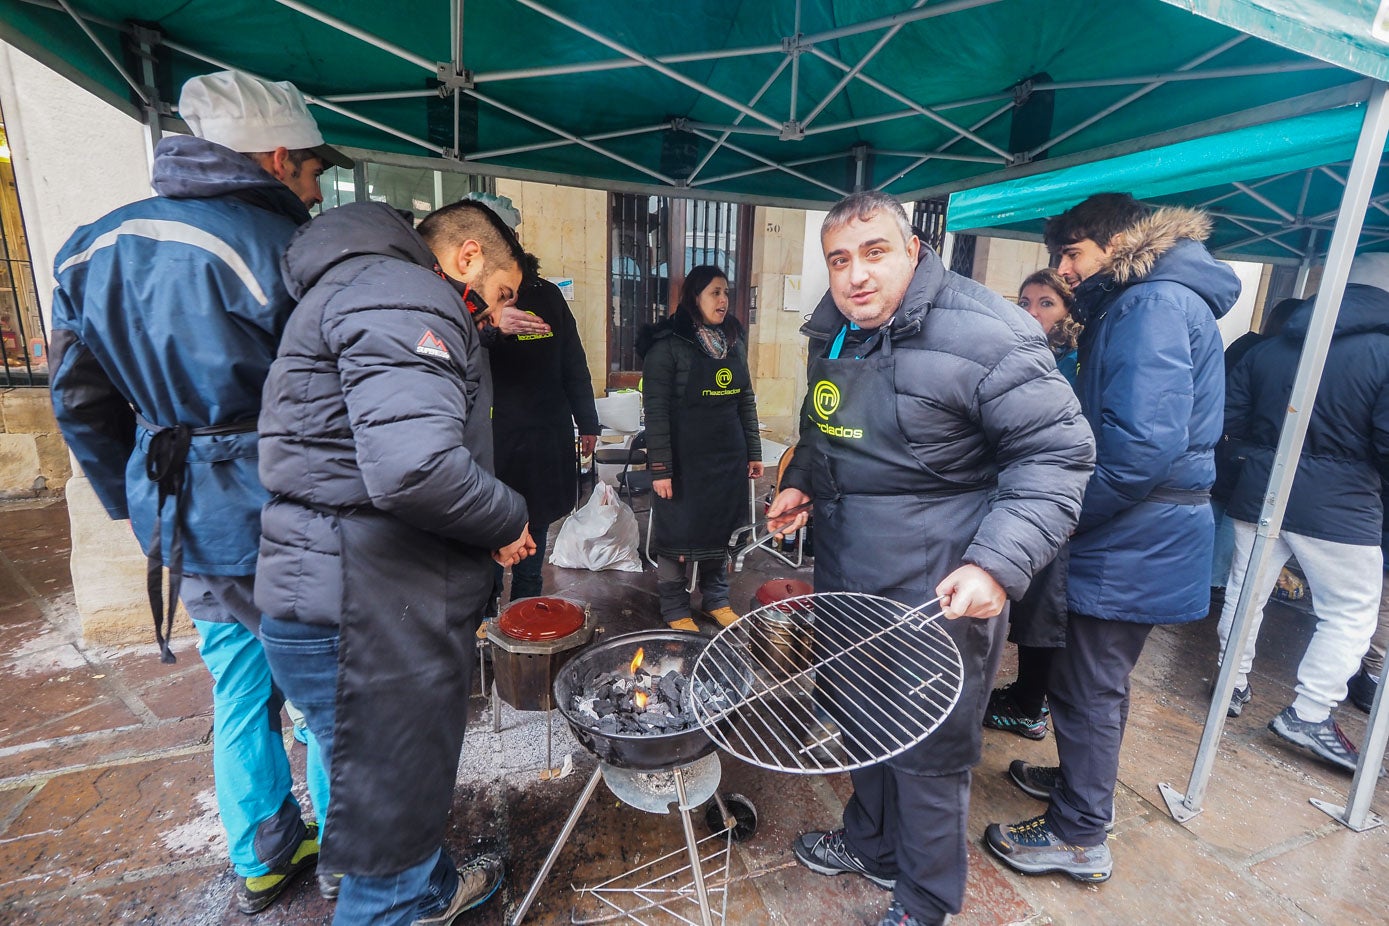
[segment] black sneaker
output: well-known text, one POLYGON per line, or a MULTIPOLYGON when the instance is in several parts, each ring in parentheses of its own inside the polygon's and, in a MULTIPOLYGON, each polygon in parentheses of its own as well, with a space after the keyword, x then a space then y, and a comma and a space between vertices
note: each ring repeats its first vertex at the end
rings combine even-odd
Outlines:
POLYGON ((983 723, 986 727, 1014 733, 1031 740, 1040 740, 1045 738, 1047 734, 1046 713, 1035 717, 1027 714, 1019 707, 1011 692, 1011 686, 992 690, 983 723))
POLYGON ((242 914, 252 915, 262 912, 276 900, 300 873, 316 865, 320 848, 317 841, 318 824, 307 824, 305 836, 290 859, 278 868, 259 876, 248 877, 241 880, 236 891, 237 908, 242 914))
POLYGON ((415 920, 413 926, 451 926, 465 912, 481 905, 494 895, 504 880, 504 863, 500 856, 485 852, 458 869, 459 883, 448 907, 437 915, 415 920))
POLYGON ((1329 717, 1319 722, 1309 722, 1300 719, 1290 705, 1277 715, 1268 725, 1269 730, 1289 742, 1304 748, 1327 762, 1353 773, 1357 766, 1359 755, 1357 748, 1350 742, 1333 718, 1329 717))
POLYGON ((890 905, 887 911, 879 922, 877 926, 943 926, 945 920, 943 916, 928 921, 911 915, 900 902, 894 901, 890 905))
POLYGON ((339 873, 333 874, 318 873, 317 880, 320 895, 326 900, 335 901, 340 893, 343 874, 339 873))
POLYGON ((844 841, 844 829, 804 833, 793 841, 793 851, 798 860, 813 871, 825 875, 837 875, 843 873, 853 873, 861 875, 883 889, 891 890, 895 887, 896 879, 874 874, 867 869, 844 841))
POLYGON ((1362 668, 1348 682, 1348 700, 1358 709, 1368 714, 1372 709, 1378 686, 1378 681, 1369 673, 1362 668))
MULTIPOLYGON (((1032 765, 1022 760, 1014 760, 1010 765, 1008 771, 1009 776, 1016 786, 1025 793, 1039 800, 1050 801, 1054 790, 1059 785, 1060 771, 1059 767, 1038 766, 1032 765)), ((1110 817, 1104 826, 1105 832, 1112 832, 1115 825, 1116 810, 1112 804, 1110 817)))
POLYGON ((1242 688, 1237 687, 1233 690, 1227 710, 1227 718, 1235 718, 1240 716, 1245 705, 1249 704, 1252 699, 1252 691, 1251 686, 1247 685, 1242 688))
POLYGON ((1010 868, 1025 874, 1063 873, 1085 883, 1101 883, 1108 880, 1112 872, 1112 858, 1106 842, 1087 847, 1069 845, 1052 833, 1044 815, 1014 824, 989 824, 985 834, 985 845, 1010 868))

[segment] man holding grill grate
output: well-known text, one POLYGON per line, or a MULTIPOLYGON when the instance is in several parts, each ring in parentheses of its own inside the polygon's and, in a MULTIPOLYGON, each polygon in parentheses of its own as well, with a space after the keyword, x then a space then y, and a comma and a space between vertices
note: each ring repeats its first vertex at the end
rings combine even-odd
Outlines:
MULTIPOLYGON (((844 828, 801 835, 793 845, 798 860, 820 874, 858 873, 894 893, 880 926, 930 926, 961 910, 966 880, 966 827, 971 768, 980 758, 982 721, 1005 636, 1007 596, 1022 597, 1035 573, 1051 560, 1076 523, 1094 456, 1093 437, 1039 327, 1023 310, 973 281, 952 273, 914 236, 900 203, 881 193, 858 193, 838 203, 826 217, 821 234, 831 286, 803 331, 810 337, 807 398, 800 442, 770 512, 772 530, 792 531, 807 519, 783 514, 814 499, 817 529, 816 592, 865 592, 916 605, 940 596, 945 628, 961 653, 965 685, 954 710, 929 738, 893 759, 851 773, 855 792, 844 811, 844 828)), ((904 697, 902 691, 862 691, 864 698, 904 697)))

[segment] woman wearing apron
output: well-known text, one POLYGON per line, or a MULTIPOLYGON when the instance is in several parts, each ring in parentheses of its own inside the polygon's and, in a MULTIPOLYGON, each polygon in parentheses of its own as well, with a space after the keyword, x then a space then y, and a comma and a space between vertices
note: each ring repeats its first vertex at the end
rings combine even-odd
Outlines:
POLYGON ((676 312, 659 324, 643 331, 638 346, 644 355, 643 386, 648 465, 654 476, 654 516, 651 545, 656 555, 661 616, 673 629, 696 631, 687 584, 687 566, 697 564, 702 609, 725 627, 739 618, 729 605, 727 549, 732 532, 746 521, 748 489, 746 480, 763 475, 755 405, 740 322, 730 314, 728 277, 716 267, 702 264, 688 272, 676 312))

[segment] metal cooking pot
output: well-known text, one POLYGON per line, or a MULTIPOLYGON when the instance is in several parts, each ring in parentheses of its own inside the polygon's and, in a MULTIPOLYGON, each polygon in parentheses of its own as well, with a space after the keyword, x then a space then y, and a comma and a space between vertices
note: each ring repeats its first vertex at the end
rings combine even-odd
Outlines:
POLYGON ((642 770, 661 770, 690 763, 713 752, 715 745, 701 727, 675 733, 651 734, 607 734, 592 727, 573 709, 573 698, 587 679, 602 672, 611 671, 631 662, 638 648, 645 649, 644 662, 650 666, 665 665, 689 677, 700 654, 709 642, 709 638, 699 634, 667 630, 653 630, 622 635, 591 646, 575 655, 560 670, 554 681, 554 702, 568 723, 576 739, 602 762, 622 768, 642 770))
POLYGON ((487 624, 487 640, 491 644, 496 687, 499 697, 517 710, 530 711, 549 710, 552 683, 561 666, 593 637, 595 621, 586 604, 556 596, 517 599, 487 624))

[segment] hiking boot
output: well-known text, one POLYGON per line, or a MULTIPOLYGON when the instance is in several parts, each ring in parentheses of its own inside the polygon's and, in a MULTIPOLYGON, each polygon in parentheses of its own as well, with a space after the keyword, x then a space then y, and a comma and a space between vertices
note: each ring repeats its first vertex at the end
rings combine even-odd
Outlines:
POLYGON ((890 905, 887 911, 879 922, 877 926, 943 926, 945 920, 943 916, 929 920, 925 920, 911 915, 900 902, 894 901, 890 905))
POLYGON ((985 831, 985 845, 1001 860, 1016 871, 1026 874, 1059 872, 1085 883, 1100 883, 1108 880, 1112 872, 1112 858, 1106 841, 1089 848, 1067 844, 1053 834, 1043 815, 1014 824, 990 824, 985 831))
POLYGON ((695 621, 690 617, 686 616, 675 620, 671 620, 667 622, 670 628, 678 631, 699 632, 699 628, 695 621))
POLYGON ((718 622, 721 627, 727 627, 739 620, 741 616, 734 611, 731 607, 726 606, 714 609, 708 612, 710 616, 718 622))
POLYGON ((320 895, 326 900, 335 901, 339 896, 343 874, 339 873, 333 874, 318 873, 317 880, 320 895))
MULTIPOLYGON (((1009 777, 1019 789, 1030 796, 1043 801, 1050 801, 1053 793, 1060 780, 1060 771, 1058 767, 1038 766, 1032 765, 1022 760, 1014 760, 1010 765, 1008 771, 1009 777)), ((1104 825, 1105 832, 1113 832, 1116 813, 1112 804, 1109 819, 1104 825)))
POLYGON ((1308 750, 1320 758, 1349 772, 1355 771, 1359 757, 1358 750, 1348 739, 1333 718, 1329 717, 1319 722, 1309 722, 1300 719, 1293 708, 1289 705, 1269 723, 1268 728, 1283 739, 1308 750))
POLYGON ((317 824, 306 824, 306 835, 287 862, 263 875, 243 878, 238 885, 236 893, 237 908, 242 914, 253 915, 262 912, 275 901, 301 872, 316 865, 319 852, 317 824))
POLYGON ((504 878, 504 864, 499 855, 485 852, 458 869, 459 881, 458 886, 447 908, 435 916, 414 920, 414 926, 451 926, 461 914, 479 906, 491 898, 500 886, 504 878))
POLYGON ((1047 736, 1047 723, 1044 714, 1035 717, 1027 714, 1019 707, 1011 692, 1011 686, 992 690, 982 726, 1014 733, 1031 740, 1041 740, 1047 736))
POLYGON ((793 843, 793 851, 798 860, 813 871, 825 875, 837 875, 843 873, 853 873, 861 875, 883 889, 891 890, 895 887, 896 879, 871 873, 847 845, 844 839, 844 828, 834 830, 805 833, 796 838, 793 843))
POLYGON ((1227 718, 1235 718, 1240 716, 1245 705, 1249 704, 1252 699, 1252 691, 1251 686, 1247 685, 1242 688, 1237 687, 1233 690, 1227 710, 1227 718))
POLYGON ((1368 714, 1372 709, 1379 683, 1372 675, 1362 668, 1348 682, 1348 700, 1358 709, 1368 714))

